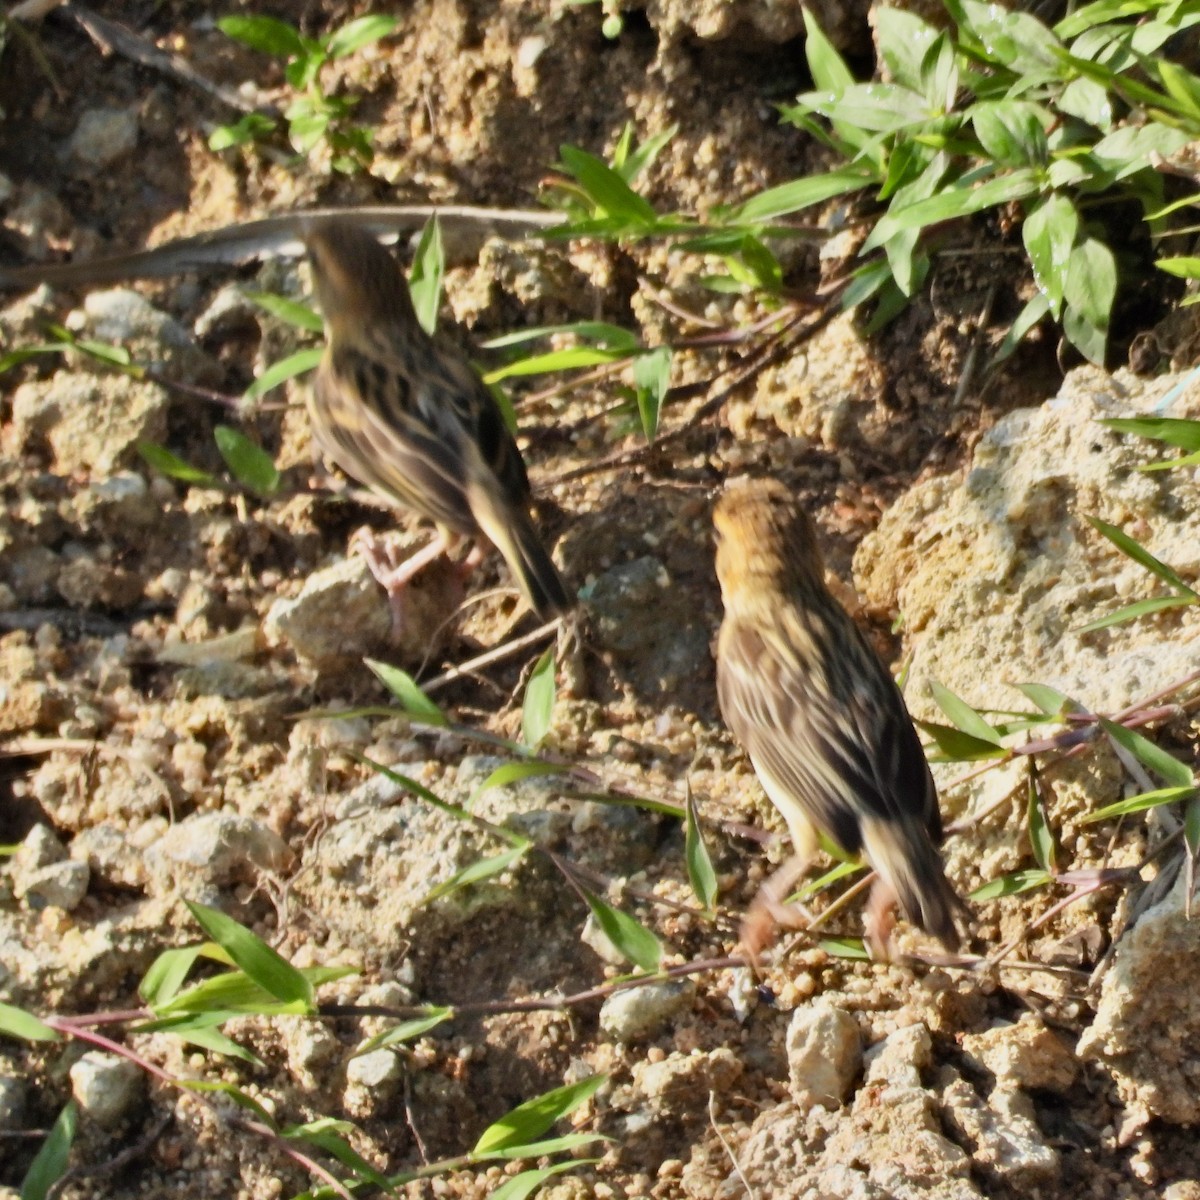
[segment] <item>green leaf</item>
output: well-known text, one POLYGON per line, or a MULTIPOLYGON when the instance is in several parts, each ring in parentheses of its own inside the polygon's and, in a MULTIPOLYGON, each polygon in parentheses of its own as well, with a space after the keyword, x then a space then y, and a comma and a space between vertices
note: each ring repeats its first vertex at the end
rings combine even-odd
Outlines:
POLYGON ((290 58, 304 53, 304 45, 297 30, 286 22, 265 16, 239 16, 235 15, 218 19, 216 25, 223 33, 259 52, 286 58, 290 58))
POLYGON ((348 22, 337 30, 324 41, 325 49, 331 58, 336 59, 346 56, 392 33, 399 24, 399 18, 375 14, 370 14, 348 22))
POLYGON ((1025 198, 1040 191, 1040 182, 1031 169, 1017 169, 975 185, 960 183, 899 211, 891 211, 879 221, 864 245, 863 251, 883 245, 901 229, 923 228, 931 224, 962 217, 1025 198))
POLYGON ((548 1167, 527 1170, 507 1179, 497 1188, 489 1193, 489 1200, 525 1200, 532 1195, 548 1180, 567 1171, 600 1161, 595 1159, 576 1160, 572 1159, 548 1167))
POLYGON ((271 315, 293 326, 309 332, 320 333, 324 330, 321 316, 309 306, 274 293, 254 291, 244 293, 245 298, 271 315))
POLYGON ((1200 123, 1200 79, 1177 63, 1166 57, 1158 58, 1156 65, 1161 81, 1169 94, 1173 97, 1195 122, 1200 123))
POLYGON ((922 90, 922 65, 927 51, 939 37, 940 32, 916 14, 889 6, 882 6, 875 12, 875 34, 879 52, 889 72, 896 82, 914 90, 922 90))
POLYGON ((1100 420, 1101 424, 1118 432, 1128 433, 1163 442, 1189 452, 1200 451, 1200 421, 1165 417, 1107 418, 1100 420))
POLYGON ((975 709, 937 681, 931 681, 930 690, 934 700, 945 714, 958 729, 979 741, 991 744, 996 747, 1002 746, 1000 736, 992 726, 987 723, 975 709))
MULTIPOLYGON (((796 898, 803 902, 814 896, 819 894, 843 879, 865 870, 865 864, 859 859, 844 858, 844 852, 839 847, 833 846, 834 857, 842 857, 843 861, 837 862, 835 866, 818 877, 804 884, 796 893, 796 898)), ((822 849, 826 849, 826 842, 822 842, 822 849)))
POLYGON ((601 365, 618 361, 628 356, 626 352, 579 346, 575 346, 528 357, 488 372, 483 377, 486 383, 491 384, 512 377, 520 377, 601 365))
POLYGON ((192 901, 186 901, 188 909, 207 934, 223 948, 247 976, 272 996, 287 1003, 300 1002, 311 1012, 315 1003, 313 986, 305 976, 253 933, 224 913, 192 901))
POLYGON ((213 486, 217 484, 216 478, 209 473, 192 466, 163 447, 152 442, 140 439, 136 444, 136 448, 141 458, 152 468, 167 476, 187 483, 205 486, 213 486))
POLYGON ((1064 329, 1071 341, 1093 362, 1102 365, 1110 316, 1116 292, 1117 278, 1115 257, 1109 247, 1096 238, 1087 238, 1076 246, 1070 256, 1065 280, 1064 297, 1067 307, 1064 317, 1064 329))
POLYGON ((1157 259, 1154 265, 1159 269, 1174 276, 1187 279, 1193 279, 1200 278, 1200 257, 1192 256, 1173 256, 1157 259))
POLYGON ((806 36, 805 53, 814 83, 818 88, 838 93, 855 83, 854 78, 844 60, 826 36, 807 6, 803 11, 806 36))
POLYGON ((272 1131, 276 1128, 276 1123, 270 1112, 259 1102, 242 1089, 231 1083, 216 1080, 182 1079, 175 1080, 177 1086, 201 1093, 218 1093, 227 1097, 235 1104, 252 1114, 272 1131))
POLYGON ((503 873, 519 862, 529 848, 529 843, 513 846, 495 855, 471 864, 455 873, 448 879, 432 888, 422 899, 422 905, 430 905, 440 899, 457 891, 503 873))
POLYGON ((872 182, 871 176, 859 170, 847 169, 795 179, 760 193, 732 211, 731 219, 740 223, 765 223, 824 202, 831 198, 864 188, 872 182))
POLYGON ((420 1037, 454 1017, 455 1013, 451 1006, 429 1006, 426 1015, 401 1022, 367 1039, 356 1048, 351 1057, 356 1057, 377 1049, 408 1042, 420 1037))
POLYGON ((1035 683, 1022 683, 1015 686, 1044 713, 1049 716, 1059 716, 1070 707, 1074 707, 1074 702, 1064 694, 1049 686, 1035 683))
POLYGON ((1150 791, 1115 803, 1080 818, 1080 824, 1087 824, 1140 812, 1166 804, 1189 801, 1200 795, 1200 787, 1173 787, 1150 791))
POLYGON ((1038 867, 1051 875, 1055 874, 1057 851, 1055 839, 1048 823, 1043 802, 1037 784, 1036 774, 1031 773, 1028 789, 1027 804, 1027 826, 1033 855, 1038 867))
POLYGON ((1006 100, 1002 101, 982 101, 971 109, 972 124, 983 148, 994 162, 1011 166, 1041 166, 1046 162, 1048 151, 1044 125, 1050 123, 1053 118, 1041 106, 1021 101, 1006 100))
POLYGON ((973 761, 990 758, 1003 758, 1008 753, 992 739, 983 739, 975 737, 951 726, 944 726, 936 723, 917 720, 916 725, 931 737, 940 753, 942 759, 950 761, 973 761))
POLYGON ((539 1137, 557 1121, 591 1098, 607 1080, 607 1075, 596 1074, 578 1082, 552 1090, 519 1105, 486 1129, 473 1148, 472 1155, 489 1155, 501 1150, 526 1144, 539 1137))
POLYGON ((662 957, 662 947, 658 938, 635 919, 608 904, 599 897, 586 889, 582 889, 584 897, 598 925, 615 948, 629 961, 643 970, 652 973, 659 970, 662 957))
POLYGON ((298 351, 272 364, 248 387, 245 393, 245 400, 255 400, 290 379, 314 369, 319 365, 324 353, 323 347, 313 347, 298 351))
POLYGON ((657 220, 657 215, 651 205, 642 197, 632 190, 620 174, 597 157, 570 145, 562 145, 559 150, 562 162, 568 172, 580 185, 601 214, 617 218, 628 224, 641 227, 653 227, 657 220))
POLYGON ((711 858, 703 836, 690 783, 687 783, 685 794, 685 858, 689 881, 693 891, 706 911, 710 912, 714 910, 718 894, 718 882, 711 858))
POLYGON ((1180 596, 1185 597, 1190 601, 1200 601, 1200 595, 1186 585, 1174 570, 1153 556, 1135 540, 1118 528, 1094 517, 1088 516, 1086 518, 1092 526, 1127 556, 1168 585, 1180 596))
POLYGON ((355 1131, 351 1122, 324 1117, 314 1121, 288 1127, 280 1131, 280 1135, 290 1141, 307 1143, 320 1148, 344 1165, 359 1179, 386 1191, 392 1191, 389 1180, 352 1148, 341 1134, 355 1131))
POLYGON ((77 1128, 77 1108, 73 1100, 61 1110, 50 1132, 39 1149, 22 1182, 19 1195, 20 1200, 46 1200, 57 1182, 66 1172, 70 1152, 77 1128))
POLYGON ((484 793, 494 788, 506 787, 530 778, 568 774, 569 770, 568 766, 539 760, 505 763, 491 772, 472 794, 471 805, 484 793))
POLYGON ((1152 598, 1131 604, 1105 616, 1092 621, 1078 628, 1077 632, 1081 634, 1096 631, 1168 609, 1186 606, 1195 602, 1186 596, 1172 595, 1152 598))
POLYGON ((441 303, 445 264, 444 250, 439 221, 435 215, 426 223, 415 251, 409 278, 409 289, 419 322, 426 333, 431 335, 435 332, 441 303))
POLYGON ((178 1038, 186 1044, 193 1045, 212 1053, 217 1053, 246 1062, 258 1067, 265 1067, 265 1063, 251 1052, 235 1042, 216 1027, 240 1014, 224 1010, 214 1012, 194 1013, 143 1023, 131 1028, 132 1032, 164 1032, 178 1038))
POLYGON ((266 136, 276 129, 277 121, 261 113, 247 113, 235 123, 217 126, 209 136, 207 144, 209 149, 216 152, 248 144, 266 136))
POLYGON ((33 1015, 20 1008, 0 1002, 0 1035, 27 1041, 60 1041, 60 1035, 33 1015))
POLYGON ((400 703, 408 715, 421 723, 444 728, 449 724, 448 718, 438 705, 429 698, 410 675, 398 667, 369 658, 363 660, 369 669, 377 676, 387 689, 400 703))
POLYGON ((1045 870, 1038 868, 1020 870, 990 881, 973 890, 967 898, 974 902, 985 901, 1014 895, 1052 883, 1052 876, 1045 870))
POLYGON ((644 434, 648 442, 652 443, 656 437, 661 409, 669 388, 672 362, 672 355, 669 346, 662 346, 635 359, 633 365, 633 376, 636 389, 636 400, 644 434))
POLYGON ((1099 722, 1106 735, 1135 757, 1170 786, 1183 788, 1192 787, 1195 783, 1193 771, 1186 764, 1140 734, 1101 716, 1099 722))
POLYGON ((551 729, 556 693, 555 671, 556 667, 555 649, 552 645, 540 656, 529 677, 524 694, 522 708, 522 742, 531 750, 536 750, 551 729))
POLYGON ((861 938, 846 937, 844 938, 821 938, 818 944, 821 949, 831 957, 855 961, 870 961, 870 954, 861 938))
POLYGON ((219 452, 237 481, 245 487, 264 497, 272 496, 280 487, 281 477, 269 455, 238 430, 226 425, 218 425, 214 430, 214 436, 219 452))
POLYGON ((621 357, 638 353, 643 348, 640 338, 628 329, 610 323, 598 321, 579 321, 565 324, 534 327, 519 330, 482 342, 483 347, 490 349, 500 349, 537 339, 566 333, 575 335, 585 340, 595 342, 603 349, 619 352, 621 357))
POLYGON ((1051 311, 1057 316, 1061 311, 1070 261, 1079 226, 1078 212, 1070 199, 1055 191, 1037 200, 1022 225, 1022 236, 1033 268, 1036 281, 1049 298, 1051 311))
POLYGON ((967 18, 969 34, 977 39, 992 60, 1020 74, 1031 73, 1048 66, 1057 68, 1060 63, 1054 51, 1062 51, 1063 47, 1051 30, 1033 16, 1019 11, 1010 12, 996 5, 983 3, 978 0, 962 0, 961 7, 967 18))
MULTIPOLYGON (((619 172, 624 180, 631 185, 638 176, 655 161, 661 152, 679 130, 679 124, 672 125, 641 143, 636 150, 627 153, 618 164, 614 155, 614 166, 619 172)), ((626 127, 632 131, 632 122, 626 127)))
POLYGON ((198 943, 189 947, 173 948, 160 953, 146 972, 138 988, 139 995, 149 1007, 158 1008, 172 1000, 180 991, 196 960, 205 953, 205 943, 198 943))

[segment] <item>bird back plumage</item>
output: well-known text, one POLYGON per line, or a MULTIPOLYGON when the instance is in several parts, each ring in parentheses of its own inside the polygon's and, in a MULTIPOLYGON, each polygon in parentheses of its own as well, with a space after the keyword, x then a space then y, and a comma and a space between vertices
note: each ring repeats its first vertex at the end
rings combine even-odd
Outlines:
POLYGON ((564 612, 571 606, 563 581, 541 542, 529 514, 531 494, 523 459, 492 394, 458 349, 430 337, 418 323, 405 280, 392 256, 369 234, 346 222, 323 222, 305 237, 327 330, 327 350, 318 373, 310 407, 315 434, 323 452, 351 476, 389 499, 428 517, 444 529, 468 537, 486 536, 502 553, 533 607, 544 617, 564 612))
POLYGON ((957 942, 952 913, 958 902, 945 876, 936 848, 943 836, 935 787, 915 730, 897 686, 857 626, 828 590, 812 524, 791 495, 777 483, 759 483, 726 492, 714 516, 719 538, 718 569, 726 610, 718 641, 718 690, 722 714, 791 827, 801 815, 853 855, 862 851, 895 892, 908 919, 948 943, 957 942))

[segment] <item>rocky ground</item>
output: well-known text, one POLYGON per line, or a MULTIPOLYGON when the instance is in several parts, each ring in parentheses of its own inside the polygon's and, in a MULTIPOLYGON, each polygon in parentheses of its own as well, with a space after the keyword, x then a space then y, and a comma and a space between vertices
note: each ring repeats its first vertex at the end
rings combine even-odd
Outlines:
MULTIPOLYGON (((722 482, 744 474, 779 476, 812 502, 835 586, 895 663, 908 663, 906 695, 915 716, 942 721, 929 689, 937 681, 979 708, 1031 711, 1017 683, 1051 685, 1094 712, 1146 714, 1144 733, 1195 769, 1200 620, 1191 606, 1089 634, 1082 625, 1165 587, 1099 536, 1088 515, 1121 527, 1193 586, 1200 571, 1200 484, 1194 470, 1139 471, 1161 452, 1098 421, 1157 410, 1200 418, 1187 361, 1151 380, 1080 366, 1061 379, 1050 338, 1035 339, 1006 373, 957 392, 984 311, 983 351, 1000 340, 1027 280, 987 296, 1007 254, 941 262, 937 288, 875 339, 840 316, 736 388, 718 416, 613 470, 599 460, 641 443, 611 418, 617 378, 565 394, 518 394, 518 416, 548 540, 588 613, 583 653, 561 676, 545 753, 590 772, 596 785, 680 806, 690 785, 722 885, 718 920, 703 913, 689 885, 678 815, 568 796, 554 777, 479 792, 504 753, 471 733, 518 737, 524 683, 541 643, 436 688, 461 731, 413 727, 362 661, 369 655, 430 678, 533 629, 495 555, 475 575, 468 604, 447 623, 448 575, 422 578, 407 642, 392 640, 387 601, 347 542, 360 525, 389 530, 397 520, 314 469, 301 380, 252 407, 222 404, 298 340, 244 297, 258 288, 304 297, 307 277, 293 262, 147 284, 9 295, 0 318, 6 349, 47 341, 47 321, 128 350, 174 386, 116 372, 78 354, 41 356, 1 375, 0 841, 17 847, 0 868, 0 999, 46 1016, 136 1008, 138 981, 161 950, 199 940, 184 898, 223 908, 297 964, 357 968, 319 994, 327 1005, 460 1005, 462 1016, 408 1045, 352 1056, 387 1018, 235 1018, 225 1027, 261 1064, 198 1050, 163 1032, 114 1035, 169 1077, 235 1082, 285 1125, 329 1116, 353 1121, 355 1149, 390 1173, 466 1152, 487 1124, 530 1096, 599 1071, 610 1079, 572 1121, 611 1138, 545 1197, 1198 1197, 1195 974, 1200 948, 1176 841, 1142 872, 1090 890, 1096 870, 1136 866, 1179 827, 1170 814, 1086 824, 1087 813, 1162 782, 1103 738, 1038 756, 1041 790, 1065 882, 971 905, 969 959, 953 967, 902 926, 908 966, 844 958, 815 934, 792 934, 756 973, 732 963, 738 916, 783 849, 759 832, 783 829, 717 715, 710 643, 720 618, 710 535, 711 503, 722 482), (364 756, 537 841, 658 934, 669 966, 718 965, 554 1009, 520 1012, 513 1000, 601 988, 627 970, 547 856, 429 904, 429 890, 501 844, 362 765, 364 756), (275 457, 284 486, 268 499, 231 485, 212 437, 215 425, 237 424, 275 457), (217 485, 184 484, 152 471, 135 449, 146 438, 217 476, 217 485)), ((651 4, 605 42, 598 8, 438 0, 409 7, 395 36, 332 69, 377 137, 374 177, 339 177, 274 150, 214 155, 204 139, 230 113, 194 87, 98 49, 64 16, 5 46, 0 190, 6 261, 97 256, 311 204, 446 202, 528 207, 563 141, 603 154, 630 119, 643 137, 680 123, 646 185, 658 208, 700 211, 821 166, 816 151, 772 110, 803 86, 799 13, 769 3, 651 4)), ((18 1187, 44 1132, 72 1094, 83 1110, 64 1197, 278 1197, 303 1192, 310 1177, 226 1107, 84 1045, 0 1040, 0 1197, 18 1187)), ((526 325, 595 317, 639 329, 650 344, 699 332, 656 298, 737 331, 757 315, 744 302, 703 292, 693 264, 664 249, 492 241, 453 249, 448 304, 478 338, 526 325)), ((935 767, 948 823, 947 872, 961 894, 1034 862, 1027 830, 1028 758, 989 770, 961 761, 935 767)), ((206 6, 104 8, 223 84, 282 88, 277 70, 213 30, 206 6)), ((411 1195, 485 1196, 515 1169, 490 1166, 408 1186, 411 1195)), ((673 382, 703 384, 737 363, 738 346, 678 354, 673 382)), ((820 15, 852 57, 870 53, 865 13, 841 8, 820 15)), ((324 33, 359 11, 326 3, 270 10, 324 33)), ((810 288, 821 264, 808 244, 787 265, 797 288, 810 288)), ((860 935, 858 903, 836 913, 821 934, 860 935)), ((400 517, 402 542, 420 545, 427 531, 400 517)))

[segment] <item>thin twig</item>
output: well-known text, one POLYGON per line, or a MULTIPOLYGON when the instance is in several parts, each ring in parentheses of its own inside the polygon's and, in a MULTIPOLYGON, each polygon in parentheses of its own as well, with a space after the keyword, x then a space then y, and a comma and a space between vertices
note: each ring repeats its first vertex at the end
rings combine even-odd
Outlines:
POLYGON ((529 633, 452 668, 431 680, 421 684, 422 690, 427 693, 439 690, 460 679, 495 663, 506 660, 519 654, 531 646, 547 640, 552 636, 561 624, 561 618, 556 618, 529 633))
POLYGON ((239 91, 214 81, 203 75, 184 58, 163 50, 126 27, 101 16, 77 3, 70 2, 62 4, 62 12, 73 20, 104 52, 118 54, 142 66, 166 75, 198 89, 230 108, 244 114, 259 113, 275 119, 281 114, 274 105, 256 105, 239 91))

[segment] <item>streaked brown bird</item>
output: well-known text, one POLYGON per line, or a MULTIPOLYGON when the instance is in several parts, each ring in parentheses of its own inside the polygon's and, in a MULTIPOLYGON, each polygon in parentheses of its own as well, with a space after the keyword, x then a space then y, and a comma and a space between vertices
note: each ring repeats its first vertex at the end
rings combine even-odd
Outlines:
POLYGON ((716 565, 725 611, 717 648, 719 700, 724 719, 747 753, 765 792, 786 820, 793 841, 794 855, 764 884, 743 926, 743 941, 753 955, 768 942, 774 922, 796 924, 797 911, 781 903, 816 851, 818 829, 851 854, 862 852, 878 874, 867 910, 866 932, 874 956, 888 957, 893 908, 897 899, 907 919, 954 950, 960 942, 953 915, 962 905, 945 876, 938 849, 943 829, 935 787, 919 741, 899 689, 870 644, 828 589, 813 524, 797 500, 780 483, 768 480, 727 486, 713 513, 717 542, 716 565))
POLYGON ((327 347, 311 394, 310 415, 320 450, 351 477, 393 503, 413 510, 437 524, 439 537, 405 562, 384 566, 379 555, 368 552, 368 562, 393 599, 420 569, 463 537, 477 543, 467 563, 473 566, 484 540, 499 549, 530 604, 544 620, 566 612, 573 606, 559 573, 540 540, 530 515, 531 493, 523 458, 491 393, 459 349, 429 336, 419 324, 404 275, 394 257, 369 233, 348 221, 322 220, 305 229, 304 239, 326 328, 327 347))

